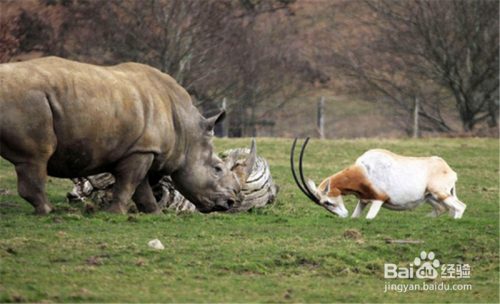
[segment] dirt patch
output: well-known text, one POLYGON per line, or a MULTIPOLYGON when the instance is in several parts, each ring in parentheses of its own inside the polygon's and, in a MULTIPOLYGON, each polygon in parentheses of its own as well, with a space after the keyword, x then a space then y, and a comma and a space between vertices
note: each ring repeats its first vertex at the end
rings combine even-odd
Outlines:
POLYGON ((7 196, 14 195, 10 190, 6 189, 0 189, 0 196, 7 196))
POLYGON ((103 258, 107 258, 108 259, 112 257, 108 254, 102 254, 100 255, 96 255, 92 256, 85 261, 85 264, 89 266, 98 266, 102 265, 101 259, 103 258))
POLYGON ((362 236, 360 232, 358 230, 354 229, 346 229, 345 231, 344 229, 343 236, 344 238, 348 238, 357 240, 362 238, 362 236))

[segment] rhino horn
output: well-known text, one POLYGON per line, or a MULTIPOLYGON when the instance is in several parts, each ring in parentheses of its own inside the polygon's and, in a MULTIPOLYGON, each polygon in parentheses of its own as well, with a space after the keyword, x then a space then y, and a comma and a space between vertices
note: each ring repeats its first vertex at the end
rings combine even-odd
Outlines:
POLYGON ((243 186, 248 178, 251 174, 255 163, 256 161, 256 145, 255 140, 252 140, 252 144, 249 155, 247 157, 244 162, 235 166, 234 166, 232 170, 235 171, 236 175, 238 178, 240 184, 243 188, 243 186))

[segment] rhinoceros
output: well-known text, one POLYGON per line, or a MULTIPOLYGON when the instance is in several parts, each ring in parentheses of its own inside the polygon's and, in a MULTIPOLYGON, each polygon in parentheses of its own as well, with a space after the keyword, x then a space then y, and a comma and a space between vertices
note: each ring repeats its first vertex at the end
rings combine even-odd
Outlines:
POLYGON ((161 213, 153 195, 150 184, 155 184, 165 175, 170 175, 177 189, 203 213, 229 210, 237 202, 242 201, 241 188, 252 169, 256 155, 255 141, 252 142, 252 152, 246 159, 244 164, 235 164, 236 155, 221 160, 213 151, 214 126, 223 120, 226 114, 225 110, 210 118, 204 118, 193 104, 189 95, 173 78, 147 65, 136 63, 124 63, 114 66, 104 67, 76 62, 56 57, 47 57, 23 62, 0 64, 0 155, 14 164, 17 175, 19 195, 35 207, 35 214, 46 214, 53 209, 45 193, 47 175, 64 178, 82 177, 104 172, 111 172, 116 178, 113 194, 113 201, 107 211, 114 213, 126 213, 127 203, 131 198, 142 212, 161 213))

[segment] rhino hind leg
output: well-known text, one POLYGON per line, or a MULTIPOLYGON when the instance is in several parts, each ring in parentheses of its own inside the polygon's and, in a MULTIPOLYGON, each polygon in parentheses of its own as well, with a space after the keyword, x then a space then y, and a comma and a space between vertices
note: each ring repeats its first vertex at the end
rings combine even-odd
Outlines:
POLYGON ((21 163, 14 166, 17 174, 18 186, 18 192, 20 196, 34 206, 35 210, 34 214, 39 215, 43 215, 49 213, 53 208, 45 193, 45 188, 47 177, 46 168, 46 164, 28 163, 21 163))
POLYGON ((116 165, 113 171, 113 175, 115 176, 115 183, 113 186, 113 201, 107 211, 111 213, 123 214, 127 213, 127 203, 132 197, 137 188, 141 188, 139 186, 145 178, 154 158, 153 154, 143 153, 137 153, 123 159, 116 165))

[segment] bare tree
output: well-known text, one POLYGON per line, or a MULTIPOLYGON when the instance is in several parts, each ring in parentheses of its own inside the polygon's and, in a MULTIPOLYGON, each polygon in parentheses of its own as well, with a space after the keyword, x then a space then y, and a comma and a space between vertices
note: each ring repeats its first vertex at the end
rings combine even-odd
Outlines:
POLYGON ((17 38, 18 28, 16 22, 12 22, 15 20, 0 19, 0 63, 8 62, 12 56, 19 52, 19 44, 20 46, 19 39, 17 38))
POLYGON ((245 22, 245 40, 239 42, 228 59, 231 63, 229 73, 235 81, 234 88, 230 91, 228 96, 234 119, 237 123, 233 123, 233 134, 245 136, 256 136, 258 126, 273 127, 273 112, 279 110, 288 101, 304 89, 306 84, 305 73, 309 73, 311 69, 310 64, 301 57, 300 46, 296 41, 295 36, 296 28, 292 21, 284 14, 275 14, 271 16, 253 16, 249 22, 245 22))
MULTIPOLYGON (((291 1, 229 0, 208 0, 204 1, 192 0, 149 0, 143 1, 77 2, 73 7, 72 16, 80 16, 74 24, 79 43, 72 47, 72 53, 78 54, 79 59, 94 61, 101 58, 101 63, 111 64, 127 60, 145 63, 154 66, 171 75, 194 96, 198 105, 208 111, 219 106, 223 96, 230 100, 228 109, 239 124, 232 127, 241 129, 248 125, 252 128, 257 121, 255 107, 282 91, 289 84, 300 78, 298 65, 308 65, 299 59, 298 53, 292 48, 293 40, 289 38, 294 28, 287 27, 291 1)), ((231 133, 244 135, 240 131, 231 133)))
POLYGON ((330 54, 322 54, 324 60, 343 74, 354 78, 380 93, 381 97, 409 114, 415 110, 415 100, 421 101, 417 112, 431 128, 448 132, 451 128, 442 115, 443 105, 448 99, 453 99, 465 132, 472 131, 476 125, 488 119, 490 126, 498 126, 498 65, 498 1, 420 1, 382 1, 364 1, 365 6, 356 10, 351 9, 351 13, 344 22, 332 21, 333 26, 329 32, 332 43, 330 54), (353 41, 353 34, 342 28, 346 23, 358 30, 353 41))

